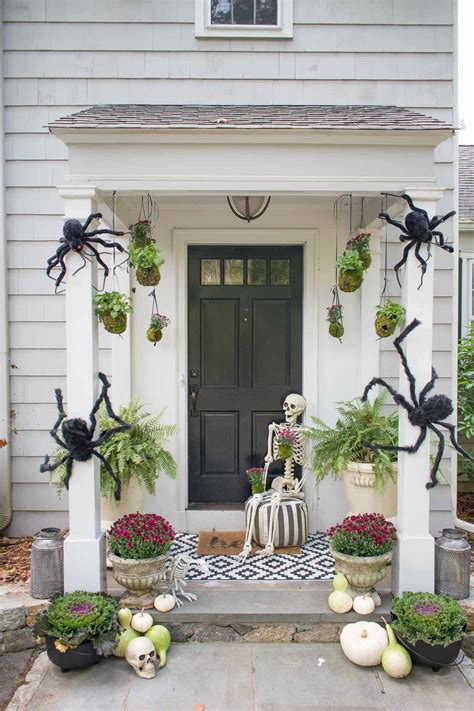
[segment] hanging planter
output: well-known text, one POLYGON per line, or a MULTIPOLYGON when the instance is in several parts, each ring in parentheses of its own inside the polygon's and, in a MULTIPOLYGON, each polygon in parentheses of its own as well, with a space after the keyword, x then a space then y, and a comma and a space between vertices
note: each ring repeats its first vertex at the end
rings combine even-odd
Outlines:
POLYGON ((160 267, 165 261, 158 246, 154 242, 142 248, 133 246, 130 247, 130 262, 135 267, 137 280, 142 286, 155 286, 159 284, 161 278, 160 267))
POLYGON ((370 246, 369 242, 371 234, 361 231, 353 238, 348 241, 346 247, 347 251, 356 251, 358 254, 363 266, 363 270, 367 270, 371 266, 372 260, 370 252, 370 246))
POLYGON ((402 326, 405 320, 405 310, 401 305, 396 303, 389 299, 387 299, 384 304, 378 306, 376 310, 375 327, 376 334, 381 338, 385 338, 391 336, 398 326, 402 326))
POLYGON ((132 312, 132 308, 129 297, 117 291, 100 293, 95 296, 94 300, 96 315, 104 326, 106 331, 115 334, 120 334, 126 331, 127 325, 127 314, 132 312))
POLYGON ((154 242, 152 234, 152 227, 151 220, 140 220, 129 227, 132 245, 139 248, 145 247, 154 242))
POLYGON ((363 281, 364 271, 363 264, 357 251, 353 250, 349 250, 339 257, 336 264, 339 271, 338 278, 338 283, 339 289, 344 292, 353 292, 360 288, 363 281))
POLYGON ((344 334, 343 316, 342 311, 343 308, 341 304, 334 304, 327 309, 328 313, 327 320, 329 323, 329 334, 335 338, 341 339, 344 334))
POLYGON ((170 323, 170 319, 166 316, 158 313, 153 313, 151 319, 150 324, 147 330, 147 339, 151 342, 156 343, 162 340, 163 333, 163 328, 167 327, 170 323))

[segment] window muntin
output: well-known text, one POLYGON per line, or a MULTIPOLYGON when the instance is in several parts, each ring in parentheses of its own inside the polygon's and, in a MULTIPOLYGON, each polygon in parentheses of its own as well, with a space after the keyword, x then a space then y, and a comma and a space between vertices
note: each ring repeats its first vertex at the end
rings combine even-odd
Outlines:
POLYGON ((210 13, 211 25, 251 25, 278 26, 278 0, 211 0, 210 13))
POLYGON ((293 37, 293 6, 294 0, 195 0, 195 36, 205 38, 270 38, 277 39, 293 37))

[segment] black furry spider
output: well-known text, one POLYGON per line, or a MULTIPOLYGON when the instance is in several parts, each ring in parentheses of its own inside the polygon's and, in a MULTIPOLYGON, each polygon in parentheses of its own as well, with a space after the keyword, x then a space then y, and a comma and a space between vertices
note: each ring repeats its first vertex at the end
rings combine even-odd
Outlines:
POLYGON ((445 244, 444 235, 439 231, 435 230, 436 227, 457 213, 452 211, 441 217, 436 215, 430 219, 427 212, 423 209, 415 206, 411 198, 407 193, 400 196, 408 203, 412 211, 407 214, 405 218, 405 225, 398 221, 392 219, 388 213, 384 212, 379 213, 379 218, 383 218, 390 224, 400 229, 402 233, 399 238, 402 242, 410 241, 404 248, 402 259, 393 267, 399 284, 401 287, 398 271, 402 265, 406 263, 410 249, 415 248, 415 255, 421 266, 422 274, 419 288, 423 285, 423 277, 427 268, 427 261, 420 255, 420 248, 422 244, 427 244, 428 248, 428 260, 430 256, 430 245, 435 237, 434 244, 446 251, 452 253, 454 250, 452 246, 445 244), (439 242, 435 240, 439 237, 439 242))
POLYGON ((443 455, 445 442, 444 435, 435 425, 441 426, 449 430, 451 443, 460 454, 474 462, 474 458, 457 443, 455 436, 455 428, 453 424, 443 421, 453 413, 452 402, 446 395, 438 394, 427 398, 427 393, 433 389, 437 376, 436 371, 432 368, 432 378, 422 389, 417 398, 416 391, 416 384, 415 379, 409 368, 405 354, 400 346, 402 342, 421 322, 415 318, 394 341, 394 345, 400 357, 405 372, 409 382, 410 392, 412 403, 408 402, 404 396, 397 392, 382 378, 373 378, 364 390, 362 401, 366 401, 370 389, 375 385, 381 385, 387 389, 397 404, 401 406, 407 411, 409 420, 412 425, 420 428, 421 432, 415 444, 410 446, 400 446, 364 443, 367 448, 374 450, 380 449, 394 451, 402 451, 415 454, 425 440, 428 428, 439 437, 438 450, 432 467, 430 480, 426 485, 427 490, 437 485, 436 475, 443 455))
POLYGON ((100 265, 104 268, 104 283, 109 273, 109 269, 102 259, 98 250, 94 247, 92 243, 96 243, 108 248, 117 248, 121 253, 125 251, 124 247, 116 242, 108 242, 96 236, 100 234, 110 234, 116 236, 123 236, 124 232, 107 229, 98 229, 87 232, 87 228, 94 219, 100 219, 102 216, 101 212, 89 215, 83 226, 77 219, 70 219, 65 222, 63 228, 63 236, 59 239, 60 244, 55 254, 47 260, 48 266, 46 272, 48 277, 55 280, 56 292, 67 271, 64 258, 69 251, 74 251, 81 254, 82 258, 95 256, 100 265), (61 271, 59 275, 56 279, 49 274, 57 265, 61 265, 61 271), (86 246, 91 253, 82 252, 86 246))
POLYGON ((97 399, 89 416, 90 426, 81 418, 73 418, 63 421, 66 417, 63 406, 63 398, 61 389, 55 390, 57 404, 59 415, 50 433, 55 442, 69 453, 53 464, 49 464, 49 458, 48 454, 40 468, 40 472, 53 471, 62 465, 66 463, 66 476, 64 480, 65 488, 69 489, 69 482, 72 472, 73 460, 80 461, 88 461, 94 454, 103 464, 105 469, 115 482, 114 498, 119 502, 121 494, 121 481, 114 473, 108 461, 95 448, 100 446, 113 435, 131 428, 131 426, 125 422, 113 412, 112 406, 108 394, 110 384, 103 373, 99 373, 99 378, 103 385, 99 398, 97 399), (105 402, 106 410, 109 417, 117 422, 119 426, 104 430, 97 439, 93 439, 96 426, 96 415, 103 401, 105 402), (64 441, 56 434, 62 422, 62 433, 64 441))

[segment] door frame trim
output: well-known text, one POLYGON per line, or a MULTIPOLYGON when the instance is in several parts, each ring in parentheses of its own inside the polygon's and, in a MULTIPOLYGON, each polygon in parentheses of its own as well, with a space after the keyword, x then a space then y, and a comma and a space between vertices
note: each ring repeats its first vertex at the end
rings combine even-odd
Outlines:
MULTIPOLYGON (((202 528, 203 512, 188 509, 188 395, 187 391, 188 355, 188 299, 187 258, 188 246, 195 245, 249 246, 266 245, 303 247, 303 317, 302 372, 303 392, 307 398, 307 412, 317 412, 318 374, 319 302, 318 294, 319 250, 319 233, 317 229, 229 229, 225 228, 197 229, 174 228, 172 239, 176 282, 176 364, 178 377, 176 394, 178 431, 177 440, 177 456, 178 472, 184 473, 176 479, 176 506, 179 518, 187 531, 196 531, 202 528)), ((211 511, 214 526, 229 529, 242 526, 242 512, 236 512, 236 523, 232 523, 231 511, 211 511)), ((308 487, 306 492, 308 508, 312 511, 316 510, 317 496, 315 487, 308 487)))

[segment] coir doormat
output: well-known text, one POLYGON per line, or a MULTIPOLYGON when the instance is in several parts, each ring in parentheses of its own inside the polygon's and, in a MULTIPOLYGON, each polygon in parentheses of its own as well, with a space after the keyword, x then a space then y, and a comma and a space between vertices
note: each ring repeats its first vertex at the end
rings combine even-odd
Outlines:
MULTIPOLYGON (((201 556, 214 555, 237 555, 242 551, 245 540, 245 531, 226 531, 222 532, 213 530, 214 531, 201 531, 199 534, 197 554, 201 556)), ((297 555, 301 555, 301 548, 298 546, 275 549, 274 554, 297 555)), ((261 548, 254 543, 252 545, 252 556, 261 548)))

